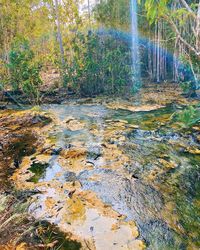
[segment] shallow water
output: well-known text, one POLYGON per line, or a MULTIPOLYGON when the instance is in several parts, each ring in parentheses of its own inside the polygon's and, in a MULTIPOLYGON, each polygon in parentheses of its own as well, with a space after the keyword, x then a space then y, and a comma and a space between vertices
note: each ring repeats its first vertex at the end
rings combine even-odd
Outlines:
POLYGON ((46 159, 44 155, 34 153, 34 160, 26 164, 17 171, 16 186, 21 189, 19 182, 24 182, 27 189, 36 189, 41 192, 35 195, 36 201, 30 206, 29 211, 37 218, 46 220, 57 225, 62 231, 72 233, 72 238, 80 240, 83 249, 143 249, 145 244, 148 249, 156 250, 171 249, 198 249, 200 245, 200 230, 199 210, 200 186, 199 181, 200 155, 192 153, 191 149, 199 149, 199 145, 190 131, 182 131, 170 121, 170 117, 177 108, 172 106, 149 112, 133 112, 122 110, 112 110, 100 105, 46 105, 41 108, 54 115, 56 119, 56 123, 45 135, 53 148, 51 155, 46 159), (22 177, 26 169, 30 174, 25 181, 22 177), (35 170, 34 166, 39 166, 39 170, 35 170), (67 118, 69 121, 66 126, 67 118))

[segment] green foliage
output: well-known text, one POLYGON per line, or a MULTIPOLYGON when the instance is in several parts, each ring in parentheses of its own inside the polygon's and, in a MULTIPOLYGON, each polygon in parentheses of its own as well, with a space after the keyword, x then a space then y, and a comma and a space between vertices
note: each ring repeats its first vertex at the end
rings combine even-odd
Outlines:
POLYGON ((68 79, 72 81, 72 85, 76 90, 78 89, 81 94, 86 95, 91 95, 103 93, 111 94, 118 93, 126 93, 127 88, 132 86, 132 79, 131 50, 129 45, 112 37, 112 35, 107 34, 103 34, 99 35, 94 33, 91 33, 87 35, 79 34, 76 38, 73 43, 73 47, 74 57, 72 63, 68 67, 68 79))
POLYGON ((193 86, 191 82, 192 81, 187 81, 189 82, 184 82, 180 83, 180 86, 184 94, 188 94, 191 90, 193 86))
POLYGON ((119 29, 128 30, 131 18, 130 15, 130 9, 129 4, 130 6, 130 1, 128 0, 110 0, 106 1, 102 1, 98 4, 96 6, 94 10, 95 19, 106 27, 119 29))
POLYGON ((41 68, 39 64, 34 61, 34 54, 32 50, 31 50, 28 42, 26 41, 22 41, 24 42, 18 42, 14 43, 11 50, 9 54, 9 64, 7 65, 9 69, 10 75, 10 83, 14 91, 22 90, 27 96, 31 96, 33 98, 37 101, 38 101, 39 95, 39 87, 41 83, 40 75, 39 75, 41 68))
POLYGON ((200 121, 200 112, 198 108, 194 108, 194 107, 190 105, 191 106, 189 106, 183 110, 179 112, 178 111, 175 115, 175 120, 181 123, 182 127, 186 127, 185 128, 189 127, 193 125, 199 121, 200 121))
POLYGON ((146 0, 144 5, 145 7, 147 18, 149 20, 150 24, 153 24, 156 20, 157 18, 161 17, 166 14, 167 8, 167 4, 171 1, 167 0, 159 0, 161 1, 155 0, 146 0))
POLYGON ((179 75, 179 79, 180 85, 182 89, 184 94, 188 95, 198 88, 198 81, 194 72, 194 66, 195 64, 192 65, 192 64, 188 62, 186 58, 182 55, 180 58, 181 64, 180 64, 178 69, 179 75))
POLYGON ((8 75, 8 70, 4 61, 0 58, 0 84, 3 86, 0 86, 0 91, 2 87, 7 83, 8 75))

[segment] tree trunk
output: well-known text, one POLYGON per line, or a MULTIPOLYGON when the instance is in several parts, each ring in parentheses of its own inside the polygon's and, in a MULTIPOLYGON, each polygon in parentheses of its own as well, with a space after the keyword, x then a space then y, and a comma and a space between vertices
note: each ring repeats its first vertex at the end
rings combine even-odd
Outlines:
POLYGON ((62 37, 60 25, 60 17, 58 7, 58 0, 54 0, 55 13, 56 19, 57 34, 57 38, 59 43, 60 52, 61 64, 61 72, 63 80, 63 85, 65 85, 65 78, 64 80, 65 74, 65 64, 64 51, 62 37))
POLYGON ((197 15, 197 19, 196 32, 196 49, 200 54, 200 2, 199 0, 197 15))

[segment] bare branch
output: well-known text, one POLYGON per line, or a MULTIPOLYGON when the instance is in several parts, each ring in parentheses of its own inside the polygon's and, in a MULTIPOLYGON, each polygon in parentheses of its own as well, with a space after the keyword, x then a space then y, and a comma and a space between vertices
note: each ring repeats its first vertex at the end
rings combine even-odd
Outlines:
POLYGON ((200 58, 200 51, 199 51, 185 40, 182 36, 175 23, 174 22, 169 16, 165 15, 166 20, 168 21, 176 34, 179 40, 192 52, 199 58, 200 58))

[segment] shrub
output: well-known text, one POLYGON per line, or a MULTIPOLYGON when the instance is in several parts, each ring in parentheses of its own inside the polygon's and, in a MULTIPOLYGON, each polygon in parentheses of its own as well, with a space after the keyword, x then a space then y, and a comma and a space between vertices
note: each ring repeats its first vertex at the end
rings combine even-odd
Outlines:
POLYGON ((192 85, 191 81, 187 81, 189 82, 182 82, 181 81, 180 86, 183 92, 183 94, 187 94, 185 95, 189 94, 193 86, 192 85))
POLYGON ((133 83, 132 61, 130 45, 124 41, 117 39, 113 37, 109 34, 101 34, 90 32, 87 35, 83 34, 78 34, 73 42, 73 51, 74 55, 73 60, 67 69, 68 75, 68 82, 71 82, 71 85, 83 95, 94 95, 103 93, 110 94, 126 94, 131 92, 126 90, 128 89, 131 90, 133 83))
POLYGON ((191 126, 198 122, 199 120, 200 122, 200 112, 198 108, 194 108, 194 107, 190 105, 191 106, 189 106, 183 110, 179 112, 176 113, 175 116, 176 121, 180 122, 182 126, 182 127, 186 127, 186 128, 191 126))
POLYGON ((40 75, 39 74, 41 69, 41 65, 34 61, 34 54, 32 50, 31 50, 28 42, 26 41, 22 41, 24 42, 18 42, 14 43, 11 50, 9 54, 9 64, 7 65, 9 69, 10 77, 10 83, 14 91, 16 91, 20 90, 36 102, 40 101, 39 100, 39 87, 41 83, 40 75))

